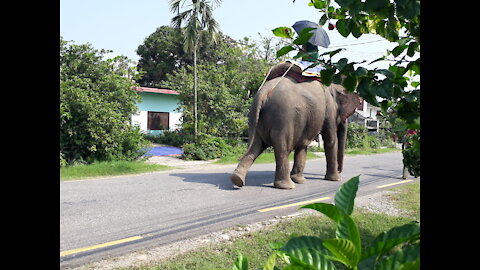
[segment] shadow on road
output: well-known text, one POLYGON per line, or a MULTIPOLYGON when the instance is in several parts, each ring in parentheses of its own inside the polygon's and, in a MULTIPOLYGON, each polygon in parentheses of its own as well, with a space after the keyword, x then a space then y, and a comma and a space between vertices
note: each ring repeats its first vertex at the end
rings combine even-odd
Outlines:
MULTIPOLYGON (((222 190, 235 190, 240 189, 232 184, 230 177, 231 173, 173 173, 170 175, 181 178, 184 182, 197 183, 210 184, 215 186, 222 190)), ((246 186, 252 186, 270 188, 274 188, 273 184, 275 173, 275 171, 252 171, 247 173, 246 180, 246 186)), ((309 173, 305 173, 305 178, 308 180, 320 180, 324 181, 324 174, 309 173)))
MULTIPOLYGON (((199 183, 210 184, 215 186, 222 190, 235 190, 240 188, 233 185, 230 179, 231 173, 171 173, 172 176, 180 177, 184 182, 199 183)), ((246 179, 246 186, 255 186, 269 188, 273 188, 274 171, 252 171, 247 174, 246 179)))

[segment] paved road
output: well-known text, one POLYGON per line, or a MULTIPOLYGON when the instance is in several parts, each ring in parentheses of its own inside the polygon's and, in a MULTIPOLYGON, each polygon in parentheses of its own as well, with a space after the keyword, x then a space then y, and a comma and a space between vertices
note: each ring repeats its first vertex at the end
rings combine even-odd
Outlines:
MULTIPOLYGON (((331 202, 335 192, 343 182, 324 181, 325 159, 307 161, 305 175, 308 181, 292 190, 281 190, 273 188, 274 164, 254 164, 247 175, 247 185, 240 189, 234 188, 228 177, 236 165, 228 165, 190 169, 102 179, 64 182, 60 182, 60 264, 62 268, 78 265, 110 256, 119 255, 136 249, 166 244, 175 241, 241 224, 245 224, 295 212, 298 206, 281 208, 260 212, 258 210, 327 197, 323 202, 331 202)), ((378 186, 402 181, 402 157, 400 152, 365 156, 349 156, 345 158, 343 179, 347 180, 361 173, 358 197, 379 190, 378 186)))

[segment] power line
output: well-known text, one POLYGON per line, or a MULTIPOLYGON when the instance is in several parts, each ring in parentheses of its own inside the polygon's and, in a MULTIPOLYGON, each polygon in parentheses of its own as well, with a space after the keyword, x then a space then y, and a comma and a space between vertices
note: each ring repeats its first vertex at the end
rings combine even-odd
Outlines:
POLYGON ((329 46, 329 48, 336 48, 340 47, 353 46, 365 44, 377 42, 385 41, 387 40, 381 39, 380 40, 366 41, 365 42, 353 43, 347 44, 349 43, 342 44, 335 46, 329 46))

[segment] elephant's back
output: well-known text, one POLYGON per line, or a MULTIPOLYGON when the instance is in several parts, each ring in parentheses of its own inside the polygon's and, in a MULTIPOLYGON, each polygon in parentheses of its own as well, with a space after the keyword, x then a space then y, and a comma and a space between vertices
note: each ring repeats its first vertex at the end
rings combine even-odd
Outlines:
POLYGON ((292 134, 294 138, 298 138, 306 136, 314 138, 320 131, 322 127, 325 114, 325 97, 323 93, 321 84, 315 81, 309 82, 299 83, 288 77, 277 78, 270 81, 264 85, 261 90, 266 91, 267 98, 261 110, 260 115, 261 127, 265 133, 269 133, 270 129, 274 127, 279 130, 288 130, 287 133, 292 134))
POLYGON ((310 110, 316 110, 320 107, 325 107, 325 94, 324 89, 325 87, 316 81, 298 83, 287 76, 283 78, 276 78, 267 82, 261 90, 264 91, 267 97, 263 107, 274 107, 273 110, 292 110, 297 111, 302 110, 302 108, 310 110))

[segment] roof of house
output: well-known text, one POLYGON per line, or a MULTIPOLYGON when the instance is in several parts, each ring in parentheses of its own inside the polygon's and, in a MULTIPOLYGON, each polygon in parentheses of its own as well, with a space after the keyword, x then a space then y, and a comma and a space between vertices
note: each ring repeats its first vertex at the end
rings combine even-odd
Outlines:
POLYGON ((147 87, 135 87, 135 91, 140 92, 145 92, 158 93, 165 94, 176 95, 180 95, 180 93, 176 91, 168 89, 151 88, 147 87))

